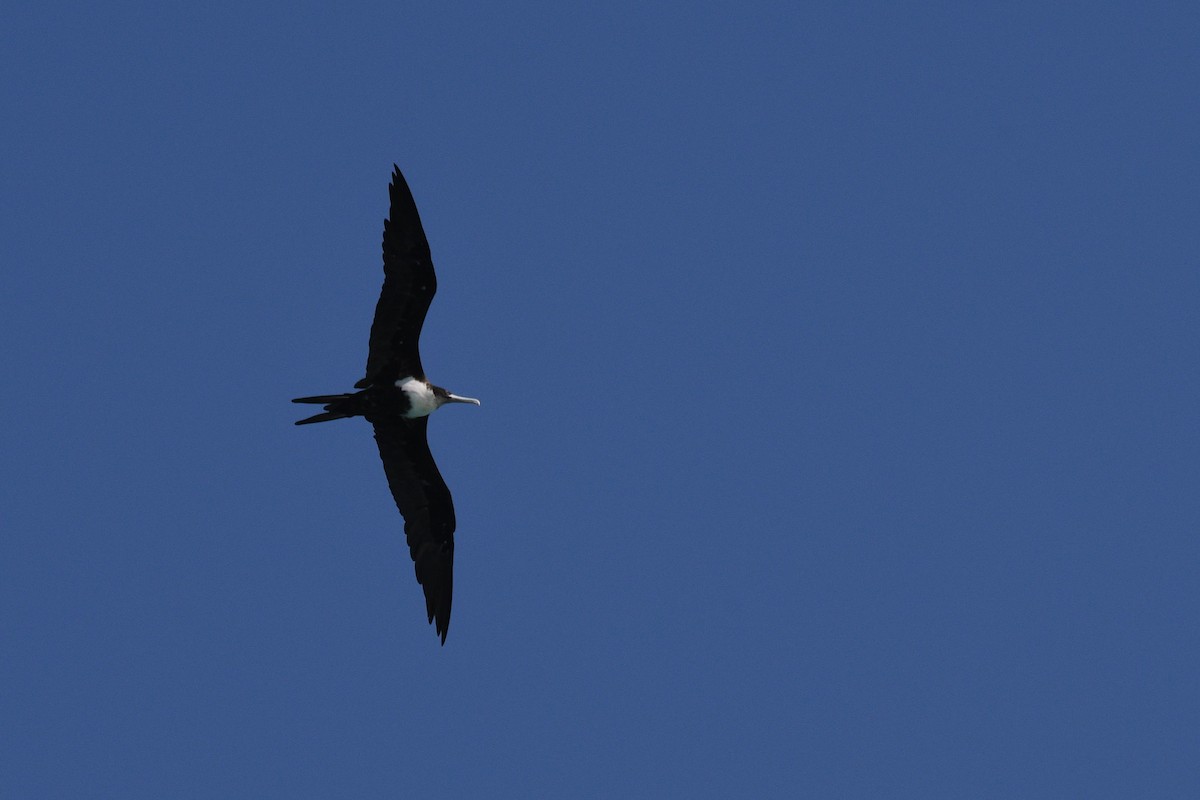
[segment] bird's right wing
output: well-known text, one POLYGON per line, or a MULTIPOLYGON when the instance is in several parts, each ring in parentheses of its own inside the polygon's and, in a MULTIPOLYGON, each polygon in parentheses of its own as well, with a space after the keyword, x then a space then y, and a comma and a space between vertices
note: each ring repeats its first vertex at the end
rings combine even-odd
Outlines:
POLYGON ((371 419, 388 483, 395 501, 405 521, 404 527, 417 579, 424 589, 429 622, 436 622, 436 631, 444 645, 451 612, 455 518, 452 498, 429 450, 426 433, 428 416, 414 419, 394 418, 371 419))
POLYGON ((406 375, 424 379, 419 352, 419 338, 425 317, 437 287, 429 246, 410 190, 399 168, 395 166, 389 190, 390 200, 389 218, 385 220, 382 246, 385 278, 370 332, 369 352, 365 377, 356 384, 356 388, 365 388, 371 384, 390 383, 406 375))

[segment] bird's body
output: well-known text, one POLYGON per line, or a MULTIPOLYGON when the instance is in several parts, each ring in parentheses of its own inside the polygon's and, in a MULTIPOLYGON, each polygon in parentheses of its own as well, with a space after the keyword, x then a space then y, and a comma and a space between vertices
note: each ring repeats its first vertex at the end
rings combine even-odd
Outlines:
POLYGON ((361 416, 372 424, 387 479, 397 506, 405 520, 405 531, 418 580, 424 589, 428 617, 444 644, 451 610, 455 519, 452 499, 429 450, 426 435, 428 415, 446 403, 480 404, 478 400, 454 395, 426 380, 417 346, 425 315, 437 287, 427 240, 409 189, 397 166, 389 190, 391 203, 383 240, 385 280, 371 329, 366 376, 354 385, 358 392, 298 398, 292 402, 324 405, 324 412, 299 421, 297 425, 361 416))
POLYGON ((474 398, 459 397, 422 379, 411 376, 406 376, 390 384, 374 385, 354 393, 297 398, 292 402, 301 403, 317 403, 326 405, 325 412, 294 423, 298 425, 362 415, 370 421, 376 418, 403 418, 409 420, 426 417, 446 402, 461 402, 479 404, 474 398))

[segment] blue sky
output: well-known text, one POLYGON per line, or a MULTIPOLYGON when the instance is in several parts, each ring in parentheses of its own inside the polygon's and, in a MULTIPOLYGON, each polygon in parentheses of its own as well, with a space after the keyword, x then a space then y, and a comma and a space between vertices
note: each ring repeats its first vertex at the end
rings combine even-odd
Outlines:
POLYGON ((607 4, 117 4, 30 3, 3 13, 0 346, 4 367, 0 524, 0 796, 16 798, 647 797, 1194 798, 1200 790, 1198 572, 1200 213, 1200 14, 1188 4, 611 3, 607 4), (455 496, 459 524, 453 625, 444 649, 429 626, 368 426, 358 420, 297 430, 291 396, 348 390, 362 374, 370 319, 381 280, 379 244, 392 162, 404 169, 422 213, 441 283, 424 332, 423 357, 431 379, 484 405, 444 409, 430 422, 431 445, 455 496))

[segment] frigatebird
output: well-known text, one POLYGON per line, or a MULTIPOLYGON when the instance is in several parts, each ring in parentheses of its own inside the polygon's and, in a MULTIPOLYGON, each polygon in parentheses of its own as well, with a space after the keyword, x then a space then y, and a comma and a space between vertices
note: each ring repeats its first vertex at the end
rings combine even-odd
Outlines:
POLYGON ((404 528, 417 579, 424 591, 428 618, 444 646, 451 614, 455 519, 452 497, 432 456, 427 441, 428 415, 446 403, 480 404, 477 399, 455 395, 427 380, 421 363, 418 342, 423 323, 437 286, 430 250, 412 194, 399 168, 395 164, 391 182, 389 218, 384 221, 383 243, 384 282, 371 328, 365 376, 354 385, 357 392, 297 398, 291 402, 325 405, 323 412, 294 423, 300 425, 359 416, 371 423, 393 499, 405 521, 404 528))

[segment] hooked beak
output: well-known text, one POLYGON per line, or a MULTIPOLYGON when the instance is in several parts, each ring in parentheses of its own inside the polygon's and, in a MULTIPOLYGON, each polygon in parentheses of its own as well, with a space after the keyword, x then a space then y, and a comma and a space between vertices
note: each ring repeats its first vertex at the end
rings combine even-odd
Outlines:
POLYGON ((473 404, 479 407, 480 403, 478 399, 460 396, 448 392, 448 398, 447 402, 452 402, 473 404))

